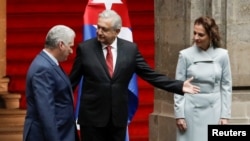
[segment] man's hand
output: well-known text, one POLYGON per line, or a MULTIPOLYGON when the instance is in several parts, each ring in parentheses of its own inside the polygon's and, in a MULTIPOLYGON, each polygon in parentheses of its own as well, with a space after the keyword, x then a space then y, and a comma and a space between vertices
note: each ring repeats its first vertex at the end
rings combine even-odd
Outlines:
POLYGON ((183 88, 182 89, 184 93, 188 93, 195 94, 200 92, 200 88, 197 86, 193 85, 190 83, 193 79, 193 77, 190 78, 185 81, 184 80, 183 88))

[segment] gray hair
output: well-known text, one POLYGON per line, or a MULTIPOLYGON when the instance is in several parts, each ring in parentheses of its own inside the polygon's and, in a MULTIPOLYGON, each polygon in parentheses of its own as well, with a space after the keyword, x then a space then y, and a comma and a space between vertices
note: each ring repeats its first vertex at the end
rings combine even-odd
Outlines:
POLYGON ((64 25, 55 25, 57 26, 53 26, 48 32, 45 40, 45 47, 48 48, 56 48, 58 43, 62 41, 63 42, 68 45, 72 38, 74 38, 76 35, 75 31, 69 27, 64 25))
POLYGON ((112 27, 115 29, 121 29, 122 25, 122 21, 120 15, 119 15, 113 10, 104 10, 103 12, 99 14, 99 18, 104 18, 108 19, 111 18, 112 20, 112 27))

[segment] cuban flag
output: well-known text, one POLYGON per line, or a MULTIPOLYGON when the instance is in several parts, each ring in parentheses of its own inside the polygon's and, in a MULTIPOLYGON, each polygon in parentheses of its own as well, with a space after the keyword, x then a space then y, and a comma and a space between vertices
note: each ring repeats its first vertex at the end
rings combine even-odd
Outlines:
MULTIPOLYGON (((122 20, 122 28, 118 36, 119 37, 129 41, 133 41, 131 27, 129 18, 128 13, 127 5, 126 4, 126 0, 89 0, 84 12, 83 19, 83 39, 84 41, 97 36, 96 35, 96 34, 98 14, 102 12, 103 10, 107 9, 111 9, 115 11, 121 16, 122 20)), ((138 94, 137 77, 135 73, 130 81, 128 89, 129 91, 129 107, 128 126, 135 114, 138 107, 138 94)), ((82 88, 82 84, 84 77, 85 76, 83 76, 79 85, 78 92, 78 96, 76 106, 76 117, 78 117, 78 113, 79 109, 80 99, 82 88)), ((127 135, 125 141, 129 141, 128 127, 127 129, 127 135)), ((79 131, 80 130, 79 125, 77 127, 79 131)))

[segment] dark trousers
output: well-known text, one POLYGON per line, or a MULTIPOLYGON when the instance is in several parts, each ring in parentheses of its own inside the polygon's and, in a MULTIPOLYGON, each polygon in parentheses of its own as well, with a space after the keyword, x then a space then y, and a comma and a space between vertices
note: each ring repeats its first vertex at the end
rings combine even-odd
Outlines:
POLYGON ((80 125, 81 141, 125 141, 126 133, 126 128, 128 127, 116 127, 110 122, 107 126, 103 127, 99 127, 85 126, 80 125))

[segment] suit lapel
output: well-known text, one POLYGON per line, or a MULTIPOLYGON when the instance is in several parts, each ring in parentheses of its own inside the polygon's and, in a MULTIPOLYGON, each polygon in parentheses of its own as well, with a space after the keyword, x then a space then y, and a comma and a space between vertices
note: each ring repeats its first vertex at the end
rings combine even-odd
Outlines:
POLYGON ((74 101, 73 95, 73 91, 72 91, 70 82, 68 77, 64 71, 65 70, 61 70, 63 69, 59 67, 61 66, 55 65, 53 66, 57 73, 61 76, 63 80, 67 83, 68 87, 70 90, 72 101, 74 101))
POLYGON ((122 54, 126 54, 126 53, 124 49, 124 45, 118 37, 117 40, 117 55, 115 67, 113 75, 113 79, 115 79, 116 78, 119 71, 120 67, 122 64, 121 65, 122 58, 124 55, 122 54))
POLYGON ((52 64, 51 65, 55 70, 63 79, 67 84, 68 85, 70 86, 70 84, 69 80, 67 76, 64 72, 60 67, 60 66, 57 65, 46 53, 42 52, 41 54, 45 59, 46 57, 46 60, 50 63, 48 64, 52 64))
POLYGON ((116 79, 117 75, 118 74, 120 65, 122 65, 121 63, 123 59, 124 55, 122 54, 126 54, 124 48, 125 48, 124 45, 118 37, 117 40, 117 54, 116 63, 114 67, 114 71, 113 76, 112 78, 110 77, 109 72, 107 67, 105 58, 103 53, 102 46, 96 39, 96 44, 92 47, 95 48, 95 51, 100 62, 109 78, 112 79, 116 79))
POLYGON ((60 67, 60 66, 57 65, 47 54, 42 51, 41 54, 49 63, 50 65, 51 63, 51 65, 55 71, 56 72, 57 72, 66 83, 67 84, 69 89, 70 89, 72 101, 74 100, 73 96, 73 92, 71 88, 71 84, 69 80, 67 75, 65 73, 60 67))
POLYGON ((95 50, 97 57, 98 58, 100 62, 103 67, 103 68, 108 76, 109 77, 111 78, 109 74, 108 67, 107 69, 106 61, 104 56, 102 47, 101 43, 99 43, 96 39, 95 45, 93 47, 95 50))

